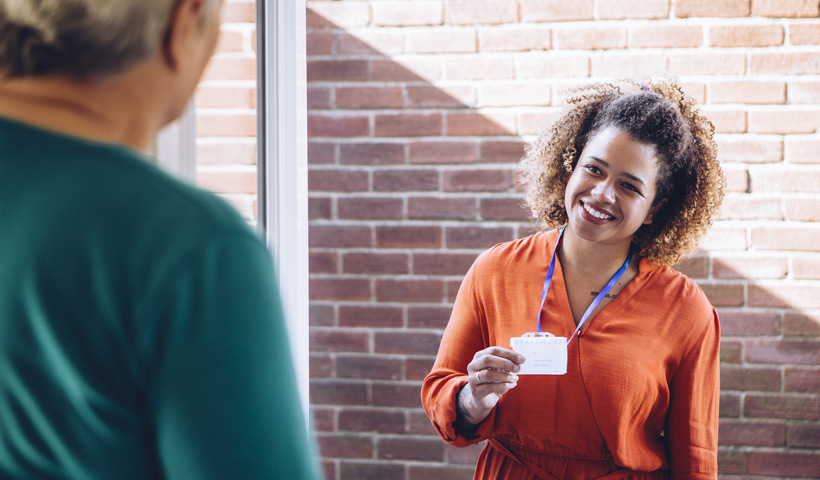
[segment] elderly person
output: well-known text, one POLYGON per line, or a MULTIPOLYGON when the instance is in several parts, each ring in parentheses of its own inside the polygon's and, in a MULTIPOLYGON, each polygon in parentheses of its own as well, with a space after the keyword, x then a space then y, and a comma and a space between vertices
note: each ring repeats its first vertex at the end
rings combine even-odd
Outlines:
POLYGON ((723 176, 717 160, 712 127, 673 81, 639 84, 627 81, 588 87, 570 100, 572 107, 530 146, 523 161, 532 216, 551 230, 493 247, 478 258, 463 281, 433 369, 423 382, 421 401, 442 439, 463 447, 486 439, 474 477, 478 479, 704 480, 717 478, 717 439, 719 383, 719 322, 714 308, 694 281, 668 267, 693 248, 710 223, 722 199, 723 176))
POLYGON ((213 196, 170 178, 152 165, 145 154, 160 128, 176 118, 188 103, 218 39, 220 0, 0 0, 0 223, 0 474, 0 478, 142 479, 313 478, 319 477, 298 396, 270 257, 264 245, 229 206, 213 196))

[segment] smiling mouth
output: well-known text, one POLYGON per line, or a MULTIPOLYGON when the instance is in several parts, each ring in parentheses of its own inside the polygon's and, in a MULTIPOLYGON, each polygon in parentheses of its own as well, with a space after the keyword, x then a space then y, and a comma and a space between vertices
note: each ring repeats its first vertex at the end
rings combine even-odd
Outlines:
POLYGON ((604 220, 613 220, 615 217, 606 214, 598 211, 594 209, 587 204, 582 202, 582 205, 585 211, 591 216, 597 219, 604 220))

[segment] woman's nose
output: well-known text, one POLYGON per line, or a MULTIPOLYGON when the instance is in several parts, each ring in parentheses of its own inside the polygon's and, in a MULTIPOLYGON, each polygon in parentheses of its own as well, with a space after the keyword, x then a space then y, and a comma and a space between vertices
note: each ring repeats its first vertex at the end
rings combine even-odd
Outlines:
POLYGON ((615 194, 614 185, 611 184, 611 182, 604 180, 606 181, 601 181, 596 184, 592 191, 592 195, 598 200, 602 202, 609 203, 615 203, 615 194))

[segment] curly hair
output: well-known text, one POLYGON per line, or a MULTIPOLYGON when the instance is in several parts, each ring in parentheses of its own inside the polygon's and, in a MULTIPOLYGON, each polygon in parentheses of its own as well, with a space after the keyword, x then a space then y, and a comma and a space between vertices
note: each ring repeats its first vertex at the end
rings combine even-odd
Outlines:
POLYGON ((568 102, 571 106, 560 119, 543 130, 527 148, 520 165, 528 205, 534 220, 544 228, 554 228, 567 222, 567 214, 564 199, 567 183, 582 151, 590 137, 608 127, 613 126, 627 133, 640 142, 653 145, 659 160, 655 204, 662 202, 651 224, 641 225, 633 239, 634 250, 657 265, 670 266, 696 248, 699 238, 707 231, 722 202, 725 179, 717 158, 717 148, 713 138, 714 126, 697 109, 693 100, 685 95, 679 85, 673 80, 656 80, 641 82, 626 79, 610 83, 598 83, 576 90, 568 102))

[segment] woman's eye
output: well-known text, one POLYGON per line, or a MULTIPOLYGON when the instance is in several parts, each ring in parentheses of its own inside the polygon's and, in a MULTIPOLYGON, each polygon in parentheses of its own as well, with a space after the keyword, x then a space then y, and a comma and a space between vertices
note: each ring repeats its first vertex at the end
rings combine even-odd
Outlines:
POLYGON ((585 168, 591 173, 596 174, 600 174, 601 172, 599 168, 593 165, 586 165, 585 168))
POLYGON ((634 185, 627 183, 625 183, 623 184, 626 189, 632 191, 636 193, 639 193, 639 191, 634 185))

